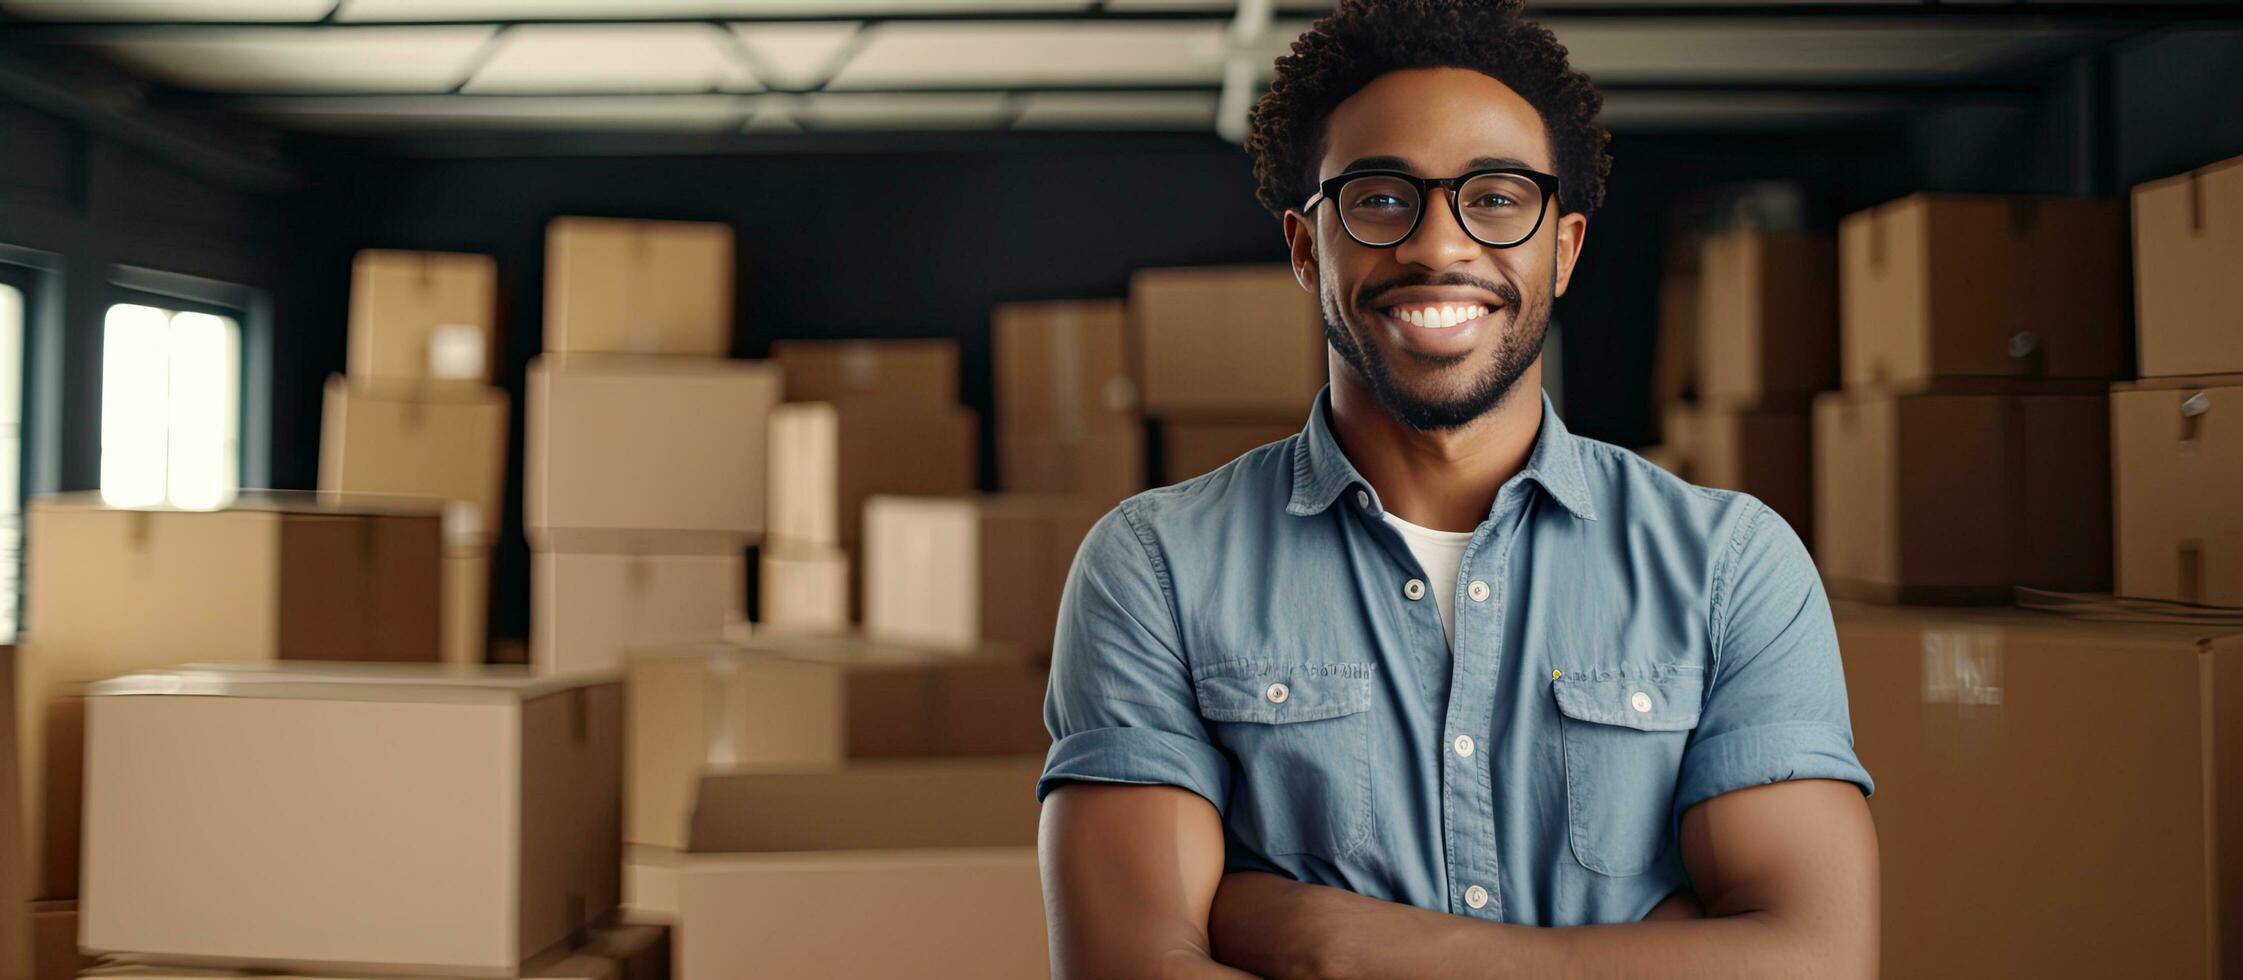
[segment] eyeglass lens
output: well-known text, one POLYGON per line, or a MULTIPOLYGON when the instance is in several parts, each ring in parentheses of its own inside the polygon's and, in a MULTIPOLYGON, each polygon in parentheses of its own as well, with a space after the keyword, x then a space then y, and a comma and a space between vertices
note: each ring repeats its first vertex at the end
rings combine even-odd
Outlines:
MULTIPOLYGON (((1456 196, 1466 230, 1480 241, 1494 245, 1511 245, 1523 240, 1535 230, 1544 206, 1540 186, 1525 178, 1508 174, 1482 174, 1465 183, 1456 196)), ((1397 243, 1410 233, 1423 203, 1415 184, 1390 176, 1365 176, 1347 182, 1338 194, 1339 214, 1349 233, 1368 246, 1382 246, 1397 243)))

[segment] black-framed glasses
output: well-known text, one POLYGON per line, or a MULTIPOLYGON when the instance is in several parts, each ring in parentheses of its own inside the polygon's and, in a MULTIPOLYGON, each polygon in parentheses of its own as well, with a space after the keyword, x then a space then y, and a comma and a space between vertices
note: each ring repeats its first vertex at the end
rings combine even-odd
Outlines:
POLYGON ((1489 248, 1509 248, 1524 243, 1537 232, 1546 212, 1546 203, 1558 196, 1557 177, 1525 168, 1490 168, 1448 178, 1423 178, 1403 171, 1366 170, 1343 173, 1321 182, 1318 191, 1300 209, 1305 216, 1326 199, 1334 203, 1344 230, 1356 242, 1370 248, 1395 248, 1415 232, 1423 218, 1423 204, 1433 188, 1447 188, 1453 216, 1472 239, 1489 248))

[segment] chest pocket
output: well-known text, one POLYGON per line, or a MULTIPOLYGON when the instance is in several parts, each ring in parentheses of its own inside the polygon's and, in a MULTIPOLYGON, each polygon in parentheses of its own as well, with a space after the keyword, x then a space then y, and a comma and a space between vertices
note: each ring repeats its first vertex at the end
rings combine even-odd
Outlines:
POLYGON ((1670 811, 1684 748, 1700 717, 1703 692, 1702 668, 1659 665, 1645 670, 1560 676, 1552 684, 1563 732, 1569 839, 1576 860, 1589 871, 1608 876, 1632 876, 1650 870, 1671 844, 1670 811))
POLYGON ((1199 706, 1215 740, 1233 759, 1236 770, 1230 791, 1227 819, 1231 830, 1243 843, 1270 855, 1311 854, 1331 860, 1346 858, 1362 846, 1372 827, 1368 750, 1373 686, 1372 665, 1340 662, 1297 662, 1258 659, 1225 661, 1205 667, 1195 683, 1199 706))

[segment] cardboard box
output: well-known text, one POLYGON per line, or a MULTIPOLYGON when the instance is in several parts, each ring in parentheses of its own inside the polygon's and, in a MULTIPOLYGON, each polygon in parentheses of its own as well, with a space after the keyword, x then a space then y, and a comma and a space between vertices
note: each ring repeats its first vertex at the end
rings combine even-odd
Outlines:
POLYGON ((733 337, 734 240, 731 228, 726 224, 563 217, 548 224, 544 350, 549 353, 673 354, 720 358, 730 354, 733 337))
POLYGON ((785 976, 915 976, 1048 977, 1049 959, 1035 849, 1034 759, 965 766, 945 761, 919 764, 919 773, 887 767, 826 776, 712 776, 704 782, 692 849, 680 864, 678 965, 684 977, 785 976), (890 841, 931 841, 946 845, 895 850, 890 841), (768 843, 786 847, 711 854, 723 846, 759 847, 768 843), (1003 846, 953 846, 951 834, 960 842, 1007 841, 1003 846), (692 928, 691 922, 727 922, 725 929, 692 928), (851 802, 877 801, 868 813, 851 802))
POLYGON ((1733 408, 1803 406, 1810 393, 1837 387, 1838 357, 1835 243, 1827 233, 1733 232, 1707 240, 1701 254, 1698 397, 1701 404, 1733 408))
POLYGON ((488 255, 362 249, 353 259, 349 316, 347 372, 358 381, 467 381, 486 385, 491 383, 497 354, 495 261, 488 255))
MULTIPOLYGON (((518 976, 538 980, 670 980, 670 930, 665 924, 632 923, 594 929, 580 948, 550 951, 520 966, 518 976)), ((62 973, 57 980, 77 977, 86 980, 363 980, 334 974, 313 977, 300 974, 277 974, 265 971, 165 965, 121 960, 107 963, 87 962, 83 972, 62 973)))
POLYGON ((861 540, 864 502, 875 494, 952 494, 972 492, 978 485, 979 420, 971 410, 951 407, 905 407, 892 400, 854 400, 841 402, 785 406, 775 417, 771 465, 772 539, 789 543, 857 545, 861 540))
POLYGON ((326 385, 320 454, 319 488, 323 491, 418 497, 439 501, 456 501, 475 509, 465 521, 473 527, 475 540, 486 544, 493 540, 501 523, 507 459, 508 401, 504 389, 461 386, 368 385, 334 374, 326 385))
POLYGON ((1699 277, 1695 268, 1678 269, 1670 268, 1662 274, 1658 290, 1658 317, 1656 345, 1653 354, 1652 392, 1654 404, 1669 404, 1696 397, 1698 391, 1699 277))
POLYGON ((792 402, 879 401, 940 408, 954 406, 958 401, 959 356, 956 341, 937 339, 906 340, 776 341, 771 345, 771 358, 785 373, 786 400, 792 402))
POLYGON ((1917 194, 1847 216, 1840 225, 1841 344, 1845 386, 1911 389, 1942 377, 1984 376, 2110 379, 2119 375, 2123 353, 2124 248, 2120 214, 2112 202, 2070 198, 1917 194))
POLYGON ((1882 878, 1882 970, 1894 977, 2095 976, 2233 976, 2239 968, 2234 937, 2243 926, 2243 866, 2232 860, 2243 825, 2243 718, 2230 707, 2243 701, 2243 638, 2202 627, 2088 623, 2037 612, 1866 608, 1840 602, 1835 608, 1857 752, 1878 783, 1870 804, 1878 835, 1882 878))
POLYGON ((609 915, 619 900, 622 691, 613 678, 537 678, 509 669, 368 667, 280 670, 238 665, 171 669, 104 681, 89 688, 85 892, 81 905, 81 944, 90 951, 161 958, 169 962, 303 971, 449 973, 502 976, 609 915))
POLYGON ((832 402, 785 403, 774 408, 769 422, 769 513, 767 526, 770 539, 802 546, 829 546, 841 543, 839 527, 839 461, 840 443, 839 414, 832 402))
POLYGON ((1814 456, 1812 452, 1812 420, 1807 411, 1768 409, 1733 411, 1715 410, 1703 412, 1696 425, 1696 450, 1690 465, 1691 483, 1749 493, 1780 514, 1805 541, 1814 542, 1814 456))
POLYGON ((2243 373, 2243 300, 2233 274, 2243 266, 2243 156, 2135 187, 2132 194, 2133 238, 2138 368, 2142 376, 2243 373))
POLYGON ((448 546, 443 563, 443 578, 441 659, 447 663, 472 665, 485 663, 488 651, 488 628, 490 552, 485 546, 448 546))
POLYGON ((1129 309, 1139 347, 1144 414, 1160 419, 1295 416, 1305 411, 1328 378, 1324 323, 1315 293, 1303 287, 1285 264, 1225 267, 1140 269, 1130 278, 1129 309))
POLYGON ((2165 381, 2115 385, 2110 396, 2117 593, 2124 596, 2243 608, 2243 473, 2243 377, 2227 377, 2179 386, 2165 381))
POLYGON ((541 672, 610 671, 621 668, 625 652, 635 647, 720 639, 729 625, 745 622, 745 540, 734 535, 644 535, 614 532, 562 532, 551 535, 532 560, 531 666, 541 672))
POLYGON ((18 651, 15 702, 23 857, 24 880, 16 885, 19 900, 67 898, 78 895, 80 714, 76 696, 85 682, 183 659, 250 661, 279 659, 435 661, 439 654, 441 552, 439 518, 434 513, 378 512, 321 504, 311 495, 245 496, 230 510, 113 509, 89 494, 35 500, 30 507, 28 536, 40 544, 29 553, 25 620, 39 624, 18 651))
POLYGON ((1815 401, 1815 554, 1834 595, 1908 602, 2006 602, 2017 585, 2072 591, 2106 591, 2110 580, 2108 397, 2078 394, 1863 394, 1831 392, 1815 401))
POLYGON ((540 358, 528 367, 524 523, 533 538, 556 529, 709 531, 758 536, 764 529, 768 418, 779 400, 779 370, 767 362, 629 358, 540 358))
POLYGON ((1091 495, 1114 503, 1144 488, 1142 422, 1127 357, 1125 308, 1119 300, 1003 304, 995 309, 992 334, 1002 486, 1008 491, 1091 495))
POLYGON ((746 769, 837 768, 846 757, 845 670, 836 663, 806 661, 723 643, 674 646, 632 655, 627 662, 627 747, 624 840, 631 844, 673 849, 685 848, 696 784, 703 770, 712 766, 746 769))
POLYGON ((1060 594, 1075 554, 1090 528, 1109 507, 1069 498, 997 495, 981 497, 876 496, 867 501, 864 559, 864 630, 871 637, 941 648, 972 648, 998 642, 1032 654, 1049 651, 1055 630, 1060 594))
POLYGON ((1260 422, 1201 422, 1164 424, 1161 430, 1163 470, 1161 478, 1169 484, 1179 483, 1215 470, 1255 448, 1301 433, 1302 423, 1295 421, 1264 421, 1260 422))
POLYGON ((800 546, 769 544, 761 550, 758 580, 760 628, 775 632, 806 633, 841 633, 850 630, 851 564, 847 551, 837 547, 800 546))
POLYGON ((31 980, 70 980, 91 963, 90 959, 81 955, 78 946, 78 913, 76 900, 51 900, 31 903, 29 916, 32 939, 31 980))
POLYGON ((999 431, 1000 484, 1009 492, 1062 494, 1114 504, 1147 488, 1145 438, 1142 426, 1090 433, 1078 440, 1067 440, 1050 431, 1014 429, 999 431))

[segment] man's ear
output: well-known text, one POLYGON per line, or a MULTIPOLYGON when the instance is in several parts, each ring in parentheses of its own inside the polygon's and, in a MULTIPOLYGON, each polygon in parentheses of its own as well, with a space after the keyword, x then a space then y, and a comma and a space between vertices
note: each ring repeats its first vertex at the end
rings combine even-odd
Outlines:
POLYGON ((1553 296, 1562 296, 1567 288, 1586 234, 1587 216, 1577 212, 1560 214, 1556 227, 1555 264, 1553 296))
POLYGON ((1313 294, 1317 292, 1316 231, 1314 222, 1296 211, 1286 210, 1281 217, 1282 229, 1288 245, 1291 266, 1303 288, 1313 294))

